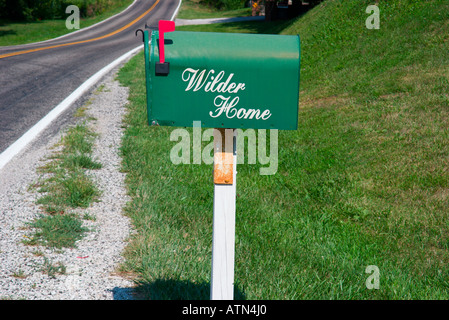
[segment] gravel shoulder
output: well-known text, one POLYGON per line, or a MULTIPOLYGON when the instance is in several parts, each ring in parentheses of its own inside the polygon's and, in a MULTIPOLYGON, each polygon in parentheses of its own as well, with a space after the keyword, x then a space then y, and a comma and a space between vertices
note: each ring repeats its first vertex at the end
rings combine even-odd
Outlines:
POLYGON ((36 203, 39 194, 28 187, 40 179, 36 169, 45 162, 45 157, 51 154, 53 146, 60 141, 66 127, 75 121, 72 115, 75 109, 81 105, 75 106, 34 142, 0 171, 0 299, 52 300, 128 300, 133 298, 133 281, 122 277, 115 272, 122 261, 122 252, 133 229, 130 220, 122 214, 122 209, 128 200, 124 181, 126 175, 120 172, 121 162, 119 149, 123 132, 122 123, 128 96, 128 89, 122 86, 114 79, 120 66, 106 76, 97 86, 101 90, 94 90, 85 100, 89 100, 87 114, 96 119, 88 122, 98 135, 93 156, 104 166, 100 169, 91 172, 102 194, 100 200, 82 211, 97 219, 83 222, 91 229, 74 249, 49 249, 44 247, 28 246, 22 244, 22 240, 27 238, 31 230, 26 228, 26 224, 34 220, 41 213, 36 203), (63 265, 66 269, 65 274, 48 275, 41 270, 50 265, 63 265))

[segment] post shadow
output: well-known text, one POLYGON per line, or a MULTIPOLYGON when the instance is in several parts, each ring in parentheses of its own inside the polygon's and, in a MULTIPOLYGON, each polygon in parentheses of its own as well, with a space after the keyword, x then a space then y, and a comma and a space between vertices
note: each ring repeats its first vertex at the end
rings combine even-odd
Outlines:
MULTIPOLYGON (((186 280, 164 279, 158 279, 150 283, 140 283, 133 291, 132 295, 134 300, 210 300, 210 282, 202 282, 198 283, 186 280)), ((125 291, 130 289, 128 288, 114 288, 113 291, 114 300, 124 300, 130 293, 125 291)), ((246 294, 236 285, 234 285, 234 300, 246 300, 246 294)))

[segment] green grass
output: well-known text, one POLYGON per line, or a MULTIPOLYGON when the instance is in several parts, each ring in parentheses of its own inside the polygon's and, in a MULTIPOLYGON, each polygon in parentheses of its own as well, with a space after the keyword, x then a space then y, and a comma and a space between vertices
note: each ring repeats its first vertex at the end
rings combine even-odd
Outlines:
POLYGON ((80 171, 76 171, 74 172, 70 172, 66 174, 58 172, 55 177, 51 177, 51 181, 47 181, 47 185, 39 190, 42 192, 46 192, 46 195, 40 198, 37 203, 45 206, 45 210, 49 213, 57 213, 65 210, 65 207, 75 208, 79 207, 84 208, 88 207, 98 194, 95 185, 91 179, 80 171))
POLYGON ((192 25, 180 26, 176 27, 176 31, 184 31, 207 32, 216 32, 239 33, 256 33, 273 34, 277 34, 283 30, 290 25, 294 21, 290 20, 279 20, 267 22, 259 21, 246 22, 220 23, 208 25, 192 25))
MULTIPOLYGON (((282 34, 301 34, 301 77, 298 131, 279 131, 279 168, 275 176, 258 175, 260 165, 240 165, 238 171, 237 194, 235 285, 236 298, 244 299, 449 299, 449 173, 447 163, 449 152, 449 132, 447 128, 449 109, 449 4, 445 1, 398 0, 380 3, 381 17, 380 31, 365 29, 366 7, 371 1, 334 1, 328 0, 299 18, 285 23, 282 34), (380 289, 367 290, 365 268, 374 264, 380 269, 380 289)), ((122 147, 123 165, 131 198, 126 210, 138 231, 127 249, 124 270, 134 272, 144 296, 153 299, 208 299, 211 261, 213 196, 212 169, 211 165, 173 165, 170 160, 170 151, 174 144, 169 138, 172 127, 148 127, 146 120, 143 56, 139 54, 121 70, 119 77, 122 84, 130 87, 130 101, 122 147)), ((273 25, 259 23, 253 28, 247 24, 201 26, 201 31, 253 32, 271 33, 273 25)))
POLYGON ((198 19, 213 18, 232 17, 251 16, 251 8, 245 8, 234 10, 222 10, 218 11, 213 8, 209 8, 205 6, 201 5, 199 0, 183 0, 181 8, 177 16, 178 19, 198 19))
POLYGON ((66 274, 66 268, 64 264, 60 262, 56 263, 52 263, 52 261, 45 257, 44 258, 44 262, 40 268, 40 271, 45 274, 52 278, 56 278, 57 273, 58 274, 66 274))
POLYGON ((26 244, 31 245, 39 244, 54 248, 73 247, 75 246, 76 241, 80 240, 88 229, 82 226, 82 220, 77 216, 73 214, 61 215, 47 216, 43 215, 30 224, 31 227, 37 230, 30 239, 26 241, 26 244))
MULTIPOLYGON (((63 137, 59 146, 62 150, 53 152, 48 163, 40 168, 41 177, 39 182, 34 186, 42 195, 37 201, 44 213, 29 225, 35 230, 30 239, 24 242, 29 245, 41 244, 50 247, 74 247, 77 241, 81 239, 88 230, 82 226, 82 219, 93 219, 85 213, 83 217, 70 211, 79 208, 86 208, 99 197, 100 193, 93 180, 88 174, 88 170, 100 169, 103 165, 92 158, 92 152, 94 141, 96 136, 81 118, 79 123, 69 128, 63 137)), ((78 117, 85 111, 77 113, 78 117)))
MULTIPOLYGON (((70 30, 66 28, 66 19, 61 19, 59 20, 44 20, 32 22, 20 22, 0 20, 0 46, 6 46, 32 43, 51 39, 76 31, 74 28, 70 30)), ((97 16, 80 19, 80 27, 85 28, 104 20, 126 9, 132 2, 132 0, 123 0, 115 3, 115 5, 105 12, 97 16)))
POLYGON ((54 214, 61 212, 65 212, 68 208, 86 208, 98 197, 99 193, 93 181, 85 172, 89 169, 99 169, 103 166, 91 158, 92 148, 95 136, 86 124, 78 124, 69 128, 62 142, 63 147, 62 151, 53 155, 54 159, 42 168, 42 173, 50 173, 50 176, 43 181, 39 191, 45 194, 36 203, 43 205, 46 212, 54 214))

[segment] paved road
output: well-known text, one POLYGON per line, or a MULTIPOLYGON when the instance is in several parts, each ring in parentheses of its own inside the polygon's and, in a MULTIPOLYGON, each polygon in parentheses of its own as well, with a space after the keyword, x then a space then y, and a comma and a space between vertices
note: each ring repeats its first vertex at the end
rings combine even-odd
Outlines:
POLYGON ((135 30, 144 28, 146 21, 150 25, 154 25, 161 19, 169 20, 175 11, 180 0, 137 0, 129 9, 105 22, 93 27, 59 39, 33 44, 9 47, 0 47, 0 153, 20 137, 31 127, 95 73, 122 55, 142 44, 141 34, 135 37, 135 30))

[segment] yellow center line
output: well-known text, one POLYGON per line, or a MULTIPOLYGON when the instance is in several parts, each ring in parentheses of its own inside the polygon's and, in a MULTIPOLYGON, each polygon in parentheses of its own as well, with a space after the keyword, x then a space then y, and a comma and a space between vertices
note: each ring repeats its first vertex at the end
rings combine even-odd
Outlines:
POLYGON ((69 46, 96 41, 110 37, 130 27, 141 19, 154 9, 154 8, 161 0, 157 0, 150 9, 149 9, 137 18, 131 22, 121 28, 103 36, 91 39, 80 41, 63 44, 56 45, 39 48, 33 49, 14 52, 6 54, 0 55, 0 59, 13 56, 45 50, 61 47, 69 46))

